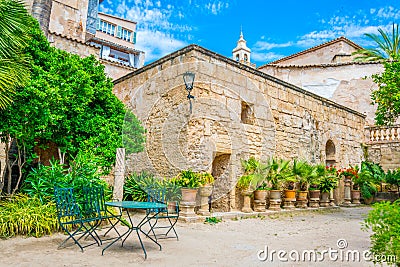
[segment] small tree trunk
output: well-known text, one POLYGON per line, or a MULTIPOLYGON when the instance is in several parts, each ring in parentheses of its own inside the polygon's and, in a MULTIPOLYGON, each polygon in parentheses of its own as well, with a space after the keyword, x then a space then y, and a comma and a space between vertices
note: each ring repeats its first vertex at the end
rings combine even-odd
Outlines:
POLYGON ((65 162, 65 157, 66 153, 65 152, 61 152, 61 150, 58 146, 58 152, 59 156, 60 164, 64 164, 65 162))
POLYGON ((15 187, 12 192, 12 195, 16 193, 15 192, 19 189, 19 187, 22 177, 23 173, 22 171, 24 166, 26 162, 25 155, 26 149, 25 151, 25 146, 22 146, 22 148, 23 152, 21 154, 21 146, 20 148, 17 141, 18 157, 17 165, 18 163, 19 174, 16 186, 15 187))

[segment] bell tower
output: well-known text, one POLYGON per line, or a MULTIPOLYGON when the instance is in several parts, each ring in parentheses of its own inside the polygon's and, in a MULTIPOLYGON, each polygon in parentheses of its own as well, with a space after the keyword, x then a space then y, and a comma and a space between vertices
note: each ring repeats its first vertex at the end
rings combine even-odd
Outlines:
POLYGON ((246 40, 244 39, 242 30, 241 29, 240 37, 238 41, 237 40, 237 45, 232 51, 232 59, 239 62, 244 64, 251 65, 250 60, 251 50, 247 47, 246 42, 246 40))

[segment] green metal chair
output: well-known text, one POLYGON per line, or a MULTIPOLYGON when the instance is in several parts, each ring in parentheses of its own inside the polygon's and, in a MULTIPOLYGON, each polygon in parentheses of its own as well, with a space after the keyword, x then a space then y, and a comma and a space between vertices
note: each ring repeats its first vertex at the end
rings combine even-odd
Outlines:
MULTIPOLYGON (((160 239, 175 238, 179 240, 177 233, 175 229, 175 226, 179 218, 179 202, 175 202, 173 209, 164 208, 160 209, 151 209, 147 210, 147 215, 150 217, 149 215, 154 214, 149 221, 150 229, 147 234, 151 232, 156 240, 160 239), (160 225, 160 219, 166 219, 167 224, 160 225), (165 229, 164 233, 156 233, 158 229, 165 229), (154 223, 150 222, 154 219, 154 223), (173 233, 173 236, 168 234, 173 233)), ((167 198, 166 189, 161 187, 162 188, 148 188, 146 191, 148 195, 148 202, 152 202, 163 203, 168 205, 169 201, 167 198)))
POLYGON ((72 239, 76 245, 78 245, 83 253, 83 248, 96 244, 100 246, 99 238, 95 232, 96 238, 93 234, 93 230, 98 223, 98 218, 95 216, 83 216, 78 204, 74 195, 73 188, 62 188, 54 187, 54 193, 56 205, 58 221, 62 229, 68 234, 68 238, 63 241, 59 246, 60 249, 68 240, 72 239), (91 236, 95 242, 89 244, 83 245, 78 242, 85 236, 91 236))
MULTIPOLYGON (((116 232, 119 237, 120 234, 115 226, 119 222, 122 215, 122 212, 120 208, 118 214, 114 214, 109 210, 107 208, 105 204, 104 188, 101 186, 90 186, 88 187, 83 187, 83 190, 85 201, 83 205, 84 214, 88 216, 98 217, 98 222, 96 226, 93 230, 95 232, 98 227, 100 226, 103 221, 107 221, 111 225, 109 229, 103 234, 104 238, 112 229, 116 232)), ((113 238, 106 239, 100 240, 100 242, 108 240, 113 239, 113 238)))

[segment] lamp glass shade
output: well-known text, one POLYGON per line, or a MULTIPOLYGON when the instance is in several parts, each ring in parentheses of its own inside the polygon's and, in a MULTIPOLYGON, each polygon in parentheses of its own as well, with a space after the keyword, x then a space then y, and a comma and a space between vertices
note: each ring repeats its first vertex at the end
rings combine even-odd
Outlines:
POLYGON ((185 72, 183 75, 183 77, 185 84, 187 90, 191 90, 193 87, 194 80, 195 78, 195 74, 191 72, 185 72))

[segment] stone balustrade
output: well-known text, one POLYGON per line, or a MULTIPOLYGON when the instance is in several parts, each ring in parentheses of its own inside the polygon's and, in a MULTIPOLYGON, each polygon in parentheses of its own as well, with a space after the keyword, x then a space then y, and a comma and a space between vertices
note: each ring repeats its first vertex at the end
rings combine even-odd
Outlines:
POLYGON ((365 128, 365 132, 366 142, 369 143, 379 143, 396 142, 400 142, 400 125, 394 125, 392 126, 379 126, 367 127, 365 128))

